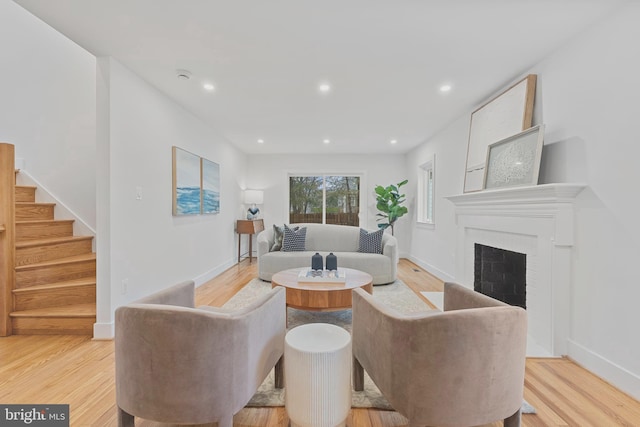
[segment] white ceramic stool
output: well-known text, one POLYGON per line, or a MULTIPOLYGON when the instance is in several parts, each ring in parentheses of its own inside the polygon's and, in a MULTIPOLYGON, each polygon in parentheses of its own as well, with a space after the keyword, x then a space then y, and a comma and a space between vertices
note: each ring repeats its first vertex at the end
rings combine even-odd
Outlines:
POLYGON ((339 326, 321 323, 314 323, 296 327, 289 331, 285 337, 284 367, 285 371, 285 404, 292 427, 327 427, 344 426, 351 406, 351 368, 352 358, 351 335, 339 326))

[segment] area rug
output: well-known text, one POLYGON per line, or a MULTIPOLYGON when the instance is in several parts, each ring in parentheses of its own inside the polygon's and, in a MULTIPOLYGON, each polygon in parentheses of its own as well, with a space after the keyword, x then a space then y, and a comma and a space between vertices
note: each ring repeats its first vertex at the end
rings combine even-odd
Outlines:
MULTIPOLYGON (((401 312, 407 314, 430 311, 432 309, 412 290, 400 280, 396 280, 393 284, 373 287, 373 297, 401 312)), ((340 326, 351 332, 351 310, 344 310, 332 312, 313 312, 288 308, 288 329, 307 323, 328 323, 340 326)), ((352 408, 373 408, 387 410, 394 410, 370 378, 365 371, 364 390, 359 392, 352 391, 352 408)), ((274 389, 274 374, 272 370, 247 406, 251 407, 264 407, 285 406, 284 389, 274 389)), ((229 309, 236 309, 246 306, 262 295, 270 291, 272 284, 256 278, 252 280, 230 299, 223 307, 229 309)), ((524 400, 522 408, 523 413, 535 413, 535 409, 524 400)))

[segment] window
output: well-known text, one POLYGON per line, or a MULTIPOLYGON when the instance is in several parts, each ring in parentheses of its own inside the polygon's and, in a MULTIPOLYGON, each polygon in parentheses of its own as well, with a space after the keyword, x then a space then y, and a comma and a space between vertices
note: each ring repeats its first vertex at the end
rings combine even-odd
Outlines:
POLYGON ((417 209, 417 221, 421 223, 434 224, 434 190, 435 186, 434 181, 434 165, 435 157, 433 159, 419 166, 418 171, 418 189, 417 200, 418 204, 417 209))
POLYGON ((360 176, 355 176, 313 175, 315 176, 289 176, 289 223, 315 223, 349 225, 359 226, 360 188, 360 176))

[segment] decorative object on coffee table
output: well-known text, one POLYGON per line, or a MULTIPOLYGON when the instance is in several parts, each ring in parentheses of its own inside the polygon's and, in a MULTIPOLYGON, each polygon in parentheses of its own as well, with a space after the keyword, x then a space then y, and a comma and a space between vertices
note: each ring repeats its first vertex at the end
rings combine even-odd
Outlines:
POLYGON ((337 262, 337 256, 332 253, 334 252, 331 252, 326 258, 326 269, 330 271, 334 271, 338 269, 337 262))
POLYGON ((329 284, 331 283, 342 284, 346 283, 346 272, 344 269, 338 270, 321 270, 309 269, 311 270, 301 269, 298 278, 298 284, 316 284, 320 283, 329 284))
POLYGON ((323 257, 317 252, 312 256, 311 265, 311 269, 314 270, 323 270, 323 257))

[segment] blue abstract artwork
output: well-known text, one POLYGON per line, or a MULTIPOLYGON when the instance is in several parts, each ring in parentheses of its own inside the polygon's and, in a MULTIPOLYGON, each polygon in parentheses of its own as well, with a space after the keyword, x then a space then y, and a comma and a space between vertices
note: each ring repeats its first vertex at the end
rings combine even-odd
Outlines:
POLYGON ((202 159, 202 213, 206 214, 211 213, 220 213, 220 169, 219 164, 203 158, 202 159))
POLYGON ((187 151, 174 146, 173 150, 173 215, 180 215, 201 214, 201 182, 200 157, 187 151))

